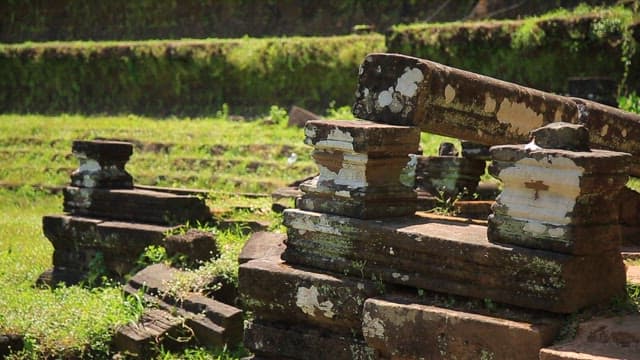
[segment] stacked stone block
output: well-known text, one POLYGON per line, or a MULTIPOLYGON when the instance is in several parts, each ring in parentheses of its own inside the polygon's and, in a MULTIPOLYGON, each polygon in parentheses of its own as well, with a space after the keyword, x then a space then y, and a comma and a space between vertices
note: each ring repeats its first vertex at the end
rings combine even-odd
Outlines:
POLYGON ((197 196, 135 188, 130 174, 124 168, 133 151, 132 143, 98 140, 94 141, 74 141, 72 151, 79 162, 79 167, 71 175, 70 185, 63 190, 65 214, 43 216, 43 231, 54 247, 53 268, 42 275, 40 281, 46 283, 66 282, 73 283, 82 280, 88 272, 102 266, 113 276, 122 276, 135 268, 137 259, 148 245, 162 245, 167 234, 176 226, 188 222, 204 221, 210 218, 210 212, 203 200, 197 196))

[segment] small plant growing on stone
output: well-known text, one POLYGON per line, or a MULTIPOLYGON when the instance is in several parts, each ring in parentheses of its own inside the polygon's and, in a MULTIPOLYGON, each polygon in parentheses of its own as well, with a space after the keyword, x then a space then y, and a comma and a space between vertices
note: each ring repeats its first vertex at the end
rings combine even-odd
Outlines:
POLYGON ((454 196, 452 196, 447 192, 445 187, 441 187, 441 188, 437 190, 437 195, 435 196, 436 206, 430 211, 439 215, 450 216, 454 216, 458 214, 458 211, 455 206, 455 203, 463 198, 468 191, 465 189, 454 196))

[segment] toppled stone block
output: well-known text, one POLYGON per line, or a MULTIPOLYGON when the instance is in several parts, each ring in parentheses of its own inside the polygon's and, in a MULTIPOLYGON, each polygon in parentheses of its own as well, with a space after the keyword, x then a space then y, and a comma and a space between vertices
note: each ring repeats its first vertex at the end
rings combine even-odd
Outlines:
POLYGON ((63 189, 64 201, 64 211, 75 215, 140 222, 147 222, 157 224, 179 224, 187 222, 205 221, 211 218, 210 212, 203 199, 195 196, 183 195, 139 189, 110 189, 82 188, 70 186, 63 189))
POLYGON ((481 177, 484 174, 486 165, 485 161, 479 160, 471 160, 463 157, 443 156, 417 156, 416 177, 416 187, 437 195, 441 193, 445 196, 452 197, 459 196, 468 197, 475 192, 481 177))
POLYGON ((126 173, 125 166, 133 151, 133 144, 125 142, 95 140, 93 141, 74 141, 72 145, 72 151, 74 155, 80 162, 79 168, 72 173, 71 178, 71 185, 86 188, 122 188, 129 189, 133 187, 133 180, 130 174, 126 173))
POLYGON ((294 126, 303 128, 307 122, 311 120, 317 120, 322 118, 322 117, 308 110, 294 105, 291 108, 288 114, 289 119, 287 124, 289 127, 294 126))
MULTIPOLYGON (((366 299, 377 294, 378 290, 375 284, 369 280, 334 276, 287 265, 276 259, 270 258, 250 261, 241 265, 239 271, 240 292, 245 309, 252 311, 256 319, 275 321, 286 323, 303 323, 325 328, 333 331, 359 334, 363 303, 366 299)), ((359 272, 353 276, 363 276, 359 272)))
POLYGON ((583 323, 578 326, 576 337, 569 342, 542 349, 539 356, 539 360, 586 360, 609 359, 640 359, 640 315, 629 315, 621 317, 593 319, 583 323))
POLYGON ((385 221, 363 220, 307 211, 297 210, 285 210, 284 222, 288 229, 287 248, 282 258, 289 263, 342 273, 347 269, 361 271, 366 278, 380 279, 386 283, 402 285, 482 299, 486 298, 503 303, 561 313, 570 313, 587 306, 608 301, 624 292, 625 278, 624 266, 618 249, 591 256, 575 256, 508 245, 499 245, 488 241, 486 227, 474 224, 429 220, 417 216, 389 219, 385 221))
POLYGON ((211 346, 236 345, 242 337, 242 311, 235 307, 210 298, 199 293, 187 293, 175 294, 171 288, 171 282, 179 275, 180 271, 162 264, 154 264, 142 270, 132 277, 124 288, 125 293, 138 295, 142 291, 146 300, 184 319, 185 323, 193 332, 193 339, 199 343, 211 346))
POLYGON ((381 358, 396 359, 524 359, 537 360, 540 349, 553 341, 562 324, 561 319, 530 315, 525 312, 505 314, 481 314, 429 305, 415 297, 391 295, 367 300, 364 306, 363 325, 363 334, 368 345, 376 349, 381 358))
POLYGON ((616 249, 620 246, 619 210, 615 200, 627 181, 628 154, 599 150, 580 152, 566 150, 531 148, 530 144, 496 146, 491 149, 494 160, 489 169, 490 173, 503 181, 503 192, 499 195, 493 208, 494 214, 489 217, 489 237, 491 241, 574 254, 593 254, 616 249))
POLYGON ((283 359, 314 360, 367 360, 376 358, 373 350, 367 346, 361 338, 351 336, 343 334, 336 334, 330 331, 309 326, 296 326, 284 324, 258 321, 254 320, 247 324, 244 335, 244 346, 259 357, 283 359))
POLYGON ((545 149, 560 149, 574 151, 590 151, 589 140, 589 133, 584 125, 573 124, 561 122, 555 122, 531 131, 529 136, 536 145, 545 149))
POLYGON ((194 264, 216 258, 220 255, 220 251, 218 247, 217 241, 213 233, 194 229, 189 229, 185 234, 176 234, 168 236, 164 239, 163 244, 169 257, 177 255, 186 255, 189 262, 194 264))
POLYGON ((488 145, 517 144, 526 142, 530 131, 552 122, 561 121, 588 126, 590 132, 590 141, 599 148, 632 153, 632 175, 640 174, 640 121, 640 116, 587 100, 560 96, 446 66, 422 59, 396 54, 369 54, 360 67, 356 100, 353 107, 353 114, 358 118, 397 125, 418 126, 424 131, 488 145))
POLYGON ((153 355, 161 345, 166 348, 176 348, 178 343, 172 340, 181 338, 184 323, 182 319, 173 315, 165 310, 157 309, 147 309, 143 314, 137 323, 131 323, 117 328, 112 341, 113 346, 120 352, 130 356, 149 357, 153 355))
POLYGON ((308 122, 305 128, 305 143, 315 147, 312 155, 318 166, 320 174, 317 178, 304 182, 300 187, 303 194, 296 204, 300 208, 364 218, 407 215, 415 211, 416 194, 413 190, 415 175, 415 161, 408 156, 418 150, 420 132, 417 128, 393 126, 361 121, 338 121, 316 120, 308 122))
POLYGON ((251 260, 267 258, 272 258, 280 259, 280 258, 286 247, 284 243, 286 238, 286 234, 267 232, 260 231, 253 234, 251 236, 245 243, 242 249, 238 259, 239 264, 243 264, 251 260))

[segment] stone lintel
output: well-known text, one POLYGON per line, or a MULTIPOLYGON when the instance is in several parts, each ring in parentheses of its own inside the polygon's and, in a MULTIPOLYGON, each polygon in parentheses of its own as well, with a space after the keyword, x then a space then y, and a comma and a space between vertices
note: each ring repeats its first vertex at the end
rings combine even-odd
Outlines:
POLYGON ((363 279, 361 272, 353 272, 348 274, 357 277, 337 276, 288 265, 277 259, 268 258, 250 261, 241 265, 239 271, 240 292, 245 309, 252 311, 257 319, 290 323, 309 324, 342 333, 361 333, 360 326, 362 311, 362 306, 367 298, 377 295, 379 291, 374 283, 367 279, 363 279))
POLYGON ((639 174, 640 138, 640 115, 633 114, 587 100, 564 97, 454 68, 426 60, 398 54, 369 54, 360 67, 357 92, 353 112, 356 117, 377 122, 418 127, 425 131, 488 145, 527 143, 530 131, 552 122, 560 121, 577 124, 584 124, 590 131, 591 147, 633 153, 632 173, 639 174))
POLYGON ((99 140, 83 141, 85 140, 77 140, 72 143, 72 151, 76 156, 80 156, 98 161, 100 163, 122 163, 123 166, 128 161, 133 152, 133 144, 128 142, 115 141, 99 140))
POLYGON ((287 248, 282 258, 289 263, 318 268, 338 273, 356 268, 369 278, 374 277, 388 283, 483 299, 487 298, 499 302, 529 308, 561 313, 570 313, 587 306, 605 302, 624 293, 625 276, 624 265, 618 250, 591 256, 573 256, 509 245, 492 244, 488 241, 486 226, 424 219, 418 216, 389 219, 384 221, 363 220, 300 210, 285 210, 284 222, 288 229, 287 248))
POLYGON ((563 321, 559 318, 544 317, 539 314, 525 318, 526 311, 512 312, 506 317, 499 312, 491 314, 480 314, 464 310, 445 308, 432 305, 414 296, 402 296, 386 295, 382 297, 369 299, 365 302, 363 318, 363 333, 367 344, 377 350, 382 358, 421 359, 434 359, 438 358, 451 359, 526 359, 537 360, 539 351, 542 347, 550 345, 560 329, 563 321), (522 313, 524 319, 517 318, 522 313))

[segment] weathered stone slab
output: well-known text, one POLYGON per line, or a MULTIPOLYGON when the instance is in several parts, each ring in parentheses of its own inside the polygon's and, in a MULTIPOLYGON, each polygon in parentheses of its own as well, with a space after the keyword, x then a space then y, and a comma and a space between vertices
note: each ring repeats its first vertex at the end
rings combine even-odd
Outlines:
POLYGON ((166 348, 177 345, 170 340, 180 338, 183 320, 175 316, 164 310, 151 308, 145 311, 137 323, 131 323, 117 328, 112 341, 113 345, 118 351, 130 356, 141 356, 145 357, 153 355, 161 345, 166 348))
POLYGON ((563 97, 438 64, 430 61, 397 54, 369 54, 360 67, 359 83, 353 113, 357 118, 398 125, 417 126, 426 131, 488 145, 527 143, 529 132, 548 123, 561 121, 586 125, 590 131, 590 141, 596 147, 634 154, 633 174, 640 173, 637 158, 640 153, 640 116, 582 99, 563 97))
MULTIPOLYGON (((377 295, 379 291, 374 283, 366 279, 334 276, 284 264, 279 260, 271 258, 250 261, 241 265, 239 271, 240 292, 245 309, 252 311, 257 319, 293 323, 303 323, 330 329, 337 332, 360 333, 360 326, 363 302, 368 298, 377 295)), ((354 276, 363 276, 360 272, 350 274, 354 276)))
POLYGON ((589 133, 586 127, 581 124, 573 124, 561 122, 555 123, 551 123, 542 127, 535 129, 530 132, 530 136, 532 140, 538 146, 545 149, 561 149, 573 151, 590 151, 589 138, 589 133))
POLYGON ((621 317, 595 319, 579 324, 576 337, 568 343, 553 346, 540 351, 540 360, 594 360, 617 359, 640 359, 640 315, 629 315, 621 317))
POLYGON ((285 248, 284 242, 286 238, 286 234, 275 233, 271 232, 258 232, 251 235, 251 237, 245 242, 238 259, 239 264, 243 264, 251 260, 258 259, 269 258, 273 257, 279 259, 285 248))
POLYGON ((133 149, 133 144, 125 142, 95 140, 93 141, 74 141, 72 145, 72 151, 75 156, 80 162, 79 168, 72 173, 71 178, 71 185, 79 187, 92 188, 133 188, 133 180, 131 175, 126 172, 125 165, 132 153, 133 149))
POLYGON ((493 147, 491 151, 494 159, 489 172, 503 181, 503 192, 499 195, 493 208, 494 214, 489 217, 489 237, 491 241, 575 254, 595 254, 620 247, 619 206, 615 201, 627 180, 628 154, 599 150, 581 152, 551 149, 528 149, 528 145, 506 145, 493 147))
POLYGON ((534 320, 526 319, 526 313, 519 318, 514 312, 515 318, 508 318, 499 314, 487 315, 429 305, 415 297, 383 296, 385 297, 368 299, 365 303, 363 313, 363 333, 367 344, 377 350, 381 358, 402 359, 524 359, 537 360, 540 349, 551 344, 562 324, 561 319, 545 318, 539 315, 534 320))
POLYGON ((244 336, 244 346, 258 356, 268 358, 310 360, 367 360, 376 358, 373 349, 367 347, 363 340, 347 335, 336 334, 326 330, 307 326, 294 326, 278 323, 273 323, 257 321, 251 321, 246 325, 244 336))
POLYGON ((70 186, 63 189, 64 199, 64 211, 77 215, 122 220, 160 224, 178 224, 187 222, 204 221, 211 218, 209 210, 201 198, 193 196, 172 194, 170 193, 136 189, 132 190, 126 189, 101 189, 81 188, 70 186))
POLYGON ((390 219, 384 221, 362 220, 299 210, 286 210, 283 217, 288 230, 287 248, 282 258, 289 263, 318 268, 339 273, 356 270, 362 271, 365 277, 381 279, 385 282, 483 299, 488 298, 495 301, 529 308, 569 314, 583 307, 603 302, 623 293, 625 281, 624 266, 618 250, 591 256, 574 256, 520 247, 495 244, 488 241, 486 227, 472 224, 429 220, 416 216, 390 219))
POLYGON ((417 156, 416 175, 416 181, 415 186, 438 196, 442 192, 444 196, 454 197, 459 194, 468 197, 472 195, 476 190, 481 176, 485 173, 486 162, 482 160, 471 160, 463 157, 445 156, 417 156))

